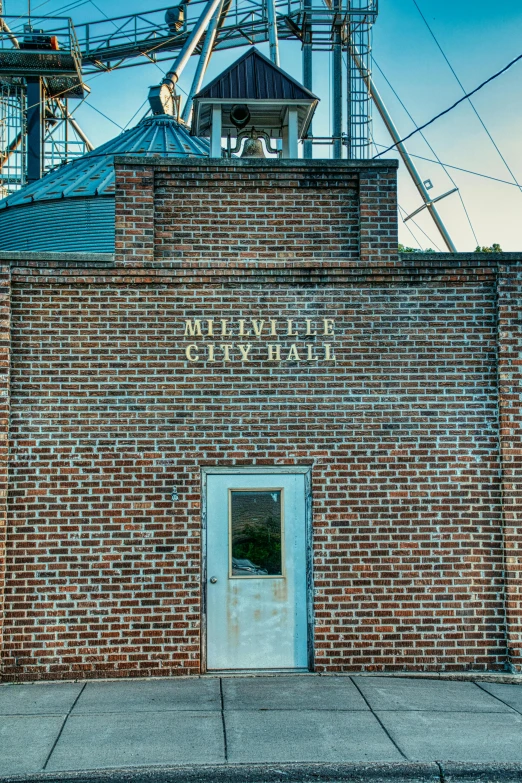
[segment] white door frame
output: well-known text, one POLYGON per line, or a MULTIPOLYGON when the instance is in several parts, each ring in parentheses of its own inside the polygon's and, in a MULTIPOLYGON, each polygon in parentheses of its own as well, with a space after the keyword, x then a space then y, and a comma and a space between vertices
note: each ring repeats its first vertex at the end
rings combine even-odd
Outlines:
POLYGON ((273 465, 271 466, 253 466, 201 467, 201 496, 202 500, 201 513, 201 555, 201 673, 207 672, 207 591, 208 587, 207 570, 207 479, 208 475, 287 474, 304 474, 305 492, 306 575, 307 625, 307 646, 308 670, 313 671, 314 659, 313 594, 312 502, 312 465, 301 466, 273 465))

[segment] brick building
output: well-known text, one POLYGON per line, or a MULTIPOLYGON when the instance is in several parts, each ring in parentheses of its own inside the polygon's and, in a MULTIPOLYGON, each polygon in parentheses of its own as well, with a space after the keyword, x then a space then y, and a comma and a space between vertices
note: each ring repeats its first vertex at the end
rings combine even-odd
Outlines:
POLYGON ((396 161, 251 160, 126 156, 114 157, 115 253, 2 251, 2 511, 0 533, 1 673, 3 680, 177 675, 229 669, 287 669, 319 671, 522 671, 520 484, 521 373, 519 300, 522 289, 522 254, 397 254, 396 161))

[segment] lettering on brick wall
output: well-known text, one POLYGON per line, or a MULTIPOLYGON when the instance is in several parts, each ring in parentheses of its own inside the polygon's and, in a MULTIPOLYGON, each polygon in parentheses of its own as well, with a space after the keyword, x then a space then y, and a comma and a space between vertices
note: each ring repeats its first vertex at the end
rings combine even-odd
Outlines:
POLYGON ((254 319, 244 318, 237 319, 212 318, 210 319, 187 319, 184 323, 184 338, 189 341, 184 350, 186 359, 192 363, 200 362, 243 363, 263 361, 273 363, 298 362, 334 362, 335 321, 328 318, 281 319, 267 318, 254 319))

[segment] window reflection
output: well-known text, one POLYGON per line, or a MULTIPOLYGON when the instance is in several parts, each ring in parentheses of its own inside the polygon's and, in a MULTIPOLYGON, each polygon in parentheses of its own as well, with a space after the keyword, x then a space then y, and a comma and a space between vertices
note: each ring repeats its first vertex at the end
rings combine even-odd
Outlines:
POLYGON ((230 495, 231 545, 231 576, 257 576, 282 575, 282 537, 281 490, 231 490, 230 495))

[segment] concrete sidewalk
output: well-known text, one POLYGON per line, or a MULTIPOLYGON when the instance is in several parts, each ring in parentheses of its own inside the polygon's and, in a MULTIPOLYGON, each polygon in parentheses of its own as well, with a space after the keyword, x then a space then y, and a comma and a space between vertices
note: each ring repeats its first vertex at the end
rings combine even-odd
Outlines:
POLYGON ((522 780, 522 685, 388 677, 290 676, 212 677, 123 681, 0 685, 0 780, 34 780, 216 781, 394 780, 399 781, 522 780))

